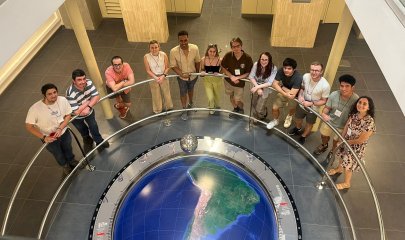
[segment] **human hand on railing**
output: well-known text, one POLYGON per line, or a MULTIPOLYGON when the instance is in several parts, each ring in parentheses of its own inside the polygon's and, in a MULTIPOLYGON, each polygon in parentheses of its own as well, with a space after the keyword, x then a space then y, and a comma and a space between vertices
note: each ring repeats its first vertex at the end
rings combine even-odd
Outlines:
POLYGON ((302 104, 306 101, 305 100, 303 96, 299 95, 298 97, 298 101, 302 104))
POLYGON ((55 136, 55 132, 52 133, 48 136, 47 136, 43 139, 45 143, 49 143, 54 142, 57 138, 55 136))
POLYGON ((305 101, 305 99, 303 103, 302 101, 303 106, 308 107, 308 108, 312 106, 313 104, 313 102, 309 101, 305 101))
POLYGON ((182 72, 181 77, 186 78, 190 78, 190 74, 188 73, 183 73, 182 72))
POLYGON ((326 121, 330 121, 331 120, 330 116, 324 113, 321 114, 321 115, 324 120, 326 121))
POLYGON ((161 84, 165 78, 165 76, 164 75, 160 75, 162 76, 157 77, 156 82, 159 84, 161 84))
POLYGON ((254 93, 259 89, 257 88, 259 87, 255 86, 253 87, 252 87, 250 91, 252 92, 250 93, 254 93))
POLYGON ((86 107, 81 111, 79 115, 82 116, 86 116, 90 113, 91 109, 91 108, 87 106, 88 107, 86 107))
POLYGON ((230 78, 232 82, 235 82, 233 83, 237 84, 239 83, 239 79, 235 76, 232 75, 230 78))
POLYGON ((294 99, 295 98, 295 94, 291 93, 292 92, 287 92, 285 95, 286 97, 290 99, 294 99))
POLYGON ((55 139, 53 141, 60 137, 62 134, 62 129, 58 127, 55 132, 51 133, 50 137, 51 136, 53 138, 55 139))
POLYGON ((203 77, 207 74, 206 73, 205 71, 201 71, 200 73, 201 75, 199 76, 203 77))

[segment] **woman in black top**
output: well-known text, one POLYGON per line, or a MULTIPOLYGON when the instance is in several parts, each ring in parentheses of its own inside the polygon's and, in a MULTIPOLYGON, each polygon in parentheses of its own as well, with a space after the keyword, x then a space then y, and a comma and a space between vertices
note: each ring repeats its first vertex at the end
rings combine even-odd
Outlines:
MULTIPOLYGON (((219 109, 220 105, 221 95, 223 91, 223 78, 219 76, 213 76, 220 73, 220 67, 221 59, 219 55, 218 49, 216 44, 209 44, 206 51, 205 56, 201 60, 200 69, 201 73, 204 78, 204 84, 206 93, 208 100, 208 108, 212 109, 219 109), (210 74, 209 76, 204 74, 210 74)), ((214 115, 215 111, 213 110, 209 113, 214 115)))

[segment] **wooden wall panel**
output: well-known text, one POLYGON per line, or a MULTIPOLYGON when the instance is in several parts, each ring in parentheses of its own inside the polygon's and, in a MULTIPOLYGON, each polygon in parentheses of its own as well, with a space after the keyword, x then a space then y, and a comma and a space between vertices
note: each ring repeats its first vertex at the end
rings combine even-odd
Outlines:
POLYGON ((128 41, 133 42, 148 42, 153 39, 154 39, 160 42, 166 42, 169 35, 167 19, 166 12, 166 5, 165 1, 159 0, 120 0, 121 9, 125 27, 127 35, 128 41))
POLYGON ((290 0, 274 0, 274 8, 273 6, 274 13, 271 36, 271 45, 279 47, 297 47, 312 48, 314 44, 315 40, 321 17, 323 13, 324 5, 324 0, 312 0, 311 3, 294 3, 290 0))

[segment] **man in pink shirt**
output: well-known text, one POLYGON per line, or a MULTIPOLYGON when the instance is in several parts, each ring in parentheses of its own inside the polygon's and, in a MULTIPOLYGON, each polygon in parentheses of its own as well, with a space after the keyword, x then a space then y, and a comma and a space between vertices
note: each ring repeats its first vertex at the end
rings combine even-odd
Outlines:
MULTIPOLYGON (((109 93, 116 92, 123 88, 134 84, 135 80, 133 71, 128 63, 124 63, 122 58, 119 56, 114 56, 111 61, 112 65, 107 68, 105 72, 107 91, 108 95, 109 93)), ((114 106, 120 113, 120 118, 124 118, 126 117, 131 105, 130 94, 131 89, 129 88, 116 94, 111 97, 116 99, 114 106)))

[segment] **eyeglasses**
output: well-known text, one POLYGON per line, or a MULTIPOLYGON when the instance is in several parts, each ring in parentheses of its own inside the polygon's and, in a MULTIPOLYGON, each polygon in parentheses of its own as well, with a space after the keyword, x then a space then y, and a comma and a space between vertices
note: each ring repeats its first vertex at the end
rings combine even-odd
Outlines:
POLYGON ((112 66, 117 68, 121 66, 123 64, 121 63, 119 64, 112 64, 112 66))
POLYGON ((321 72, 321 70, 314 69, 310 69, 311 72, 321 72))
POLYGON ((242 46, 239 44, 237 45, 232 45, 231 48, 238 48, 242 46))

